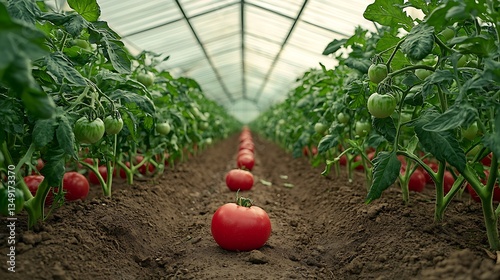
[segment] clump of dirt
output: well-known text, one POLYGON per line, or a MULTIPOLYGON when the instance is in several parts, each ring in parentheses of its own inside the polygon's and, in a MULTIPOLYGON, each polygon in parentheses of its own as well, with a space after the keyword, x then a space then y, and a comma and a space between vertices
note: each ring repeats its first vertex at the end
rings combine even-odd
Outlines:
POLYGON ((3 218, 0 240, 1 279, 242 279, 405 279, 500 279, 500 265, 496 263, 496 256, 487 250, 487 242, 480 205, 465 197, 454 200, 447 211, 444 224, 433 224, 433 190, 430 186, 422 193, 411 193, 411 205, 403 205, 399 189, 395 185, 383 193, 383 198, 365 205, 366 187, 362 173, 357 173, 352 183, 348 182, 346 174, 320 176, 322 168, 312 168, 306 158, 295 159, 276 145, 254 135, 256 154, 256 165, 252 171, 256 182, 252 190, 240 194, 252 198, 254 203, 267 211, 271 219, 273 230, 268 243, 260 249, 250 252, 228 252, 218 247, 211 237, 210 229, 211 217, 219 206, 235 200, 235 194, 225 186, 225 174, 236 165, 238 137, 235 135, 217 143, 159 176, 129 185, 118 181, 114 186, 114 195, 111 199, 102 197, 100 187, 94 186, 87 200, 65 205, 34 231, 26 231, 26 215, 21 215, 18 220, 16 252, 16 273, 8 273, 6 263, 8 250, 6 222, 3 218))

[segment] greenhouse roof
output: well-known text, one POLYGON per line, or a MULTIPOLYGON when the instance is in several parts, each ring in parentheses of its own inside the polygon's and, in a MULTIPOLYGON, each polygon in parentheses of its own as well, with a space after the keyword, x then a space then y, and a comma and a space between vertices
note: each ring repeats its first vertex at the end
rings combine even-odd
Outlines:
POLYGON ((327 67, 332 67, 337 63, 333 58, 322 55, 324 48, 334 39, 340 39, 352 36, 357 25, 370 30, 374 29, 373 23, 364 19, 362 15, 366 7, 372 0, 329 1, 323 0, 126 0, 98 0, 101 10, 101 19, 108 22, 109 26, 119 34, 131 52, 137 54, 145 50, 169 56, 164 67, 175 75, 181 75, 193 78, 200 84, 206 96, 218 102, 240 119, 249 121, 272 104, 282 101, 293 86, 295 80, 310 68, 318 68, 320 62, 327 67))

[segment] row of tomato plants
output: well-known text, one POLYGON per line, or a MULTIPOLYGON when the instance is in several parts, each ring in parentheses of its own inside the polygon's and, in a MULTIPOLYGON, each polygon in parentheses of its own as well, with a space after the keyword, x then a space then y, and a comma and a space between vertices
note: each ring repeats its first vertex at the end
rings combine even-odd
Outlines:
POLYGON ((374 22, 377 29, 374 33, 358 27, 351 38, 331 41, 322 54, 335 56, 340 65, 330 69, 321 64, 321 69, 311 69, 305 73, 283 103, 277 104, 251 124, 254 129, 279 143, 298 157, 304 151, 317 147, 318 155, 311 158, 312 165, 327 164, 323 174, 338 172, 341 160, 346 163, 350 181, 355 168, 364 170, 367 184, 366 204, 378 199, 385 190, 397 182, 401 188, 403 200, 410 204, 409 185, 421 172, 435 183, 435 222, 443 222, 445 210, 455 197, 467 192, 482 205, 484 220, 490 248, 500 250, 498 219, 500 215, 499 196, 500 118, 500 10, 495 1, 436 1, 417 1, 377 0, 365 8, 364 17, 374 22), (405 12, 409 9, 418 9, 424 16, 413 19, 405 12))
MULTIPOLYGON (((85 176, 102 187, 103 195, 111 197, 113 178, 117 170, 132 185, 134 177, 163 172, 168 164, 172 166, 189 155, 238 129, 241 125, 219 105, 204 96, 201 88, 194 80, 184 77, 174 77, 165 69, 169 58, 146 51, 134 56, 128 52, 120 38, 105 22, 99 20, 100 10, 96 0, 67 1, 73 11, 60 11, 39 0, 0 1, 0 141, 1 214, 12 216, 23 208, 27 211, 30 227, 48 216, 44 205, 47 197, 53 196, 50 211, 60 206, 64 199, 71 200, 73 187, 68 181, 70 177, 79 184, 86 184, 85 176), (28 187, 33 178, 23 178, 32 175, 37 176, 36 191, 28 187)), ((78 198, 84 198, 85 186, 82 191, 78 198)))
POLYGON ((239 191, 248 192, 254 187, 254 178, 252 171, 255 164, 255 148, 251 132, 248 126, 244 126, 239 138, 238 150, 236 160, 236 168, 232 169, 225 174, 225 183, 229 190, 236 193, 236 202, 227 203, 219 207, 215 212, 212 218, 211 225, 211 230, 212 236, 217 244, 223 249, 231 251, 249 251, 261 248, 267 241, 271 233, 271 224, 270 219, 265 210, 253 204, 252 200, 248 198, 240 196, 239 191))

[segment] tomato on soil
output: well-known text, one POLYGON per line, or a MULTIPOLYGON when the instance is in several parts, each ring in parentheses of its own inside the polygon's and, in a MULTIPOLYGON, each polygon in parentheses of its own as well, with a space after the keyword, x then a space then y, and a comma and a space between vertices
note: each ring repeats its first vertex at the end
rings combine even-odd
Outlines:
POLYGON ((227 187, 232 191, 236 191, 240 190, 243 191, 250 190, 253 186, 254 182, 254 178, 252 173, 248 171, 239 169, 231 169, 226 175, 225 179, 227 187))
POLYGON ((84 199, 87 197, 89 190, 89 183, 85 177, 81 174, 77 172, 68 172, 64 174, 63 181, 63 190, 65 190, 65 199, 68 201, 73 201, 79 199, 84 199))
POLYGON ((211 232, 214 239, 221 248, 232 251, 249 251, 261 248, 267 241, 271 233, 271 223, 268 215, 263 209, 257 206, 241 206, 235 203, 227 203, 218 208, 212 218, 211 225, 211 232))
POLYGON ((250 172, 253 168, 255 163, 255 159, 253 155, 247 154, 243 154, 237 157, 237 167, 243 169, 243 168, 249 170, 250 172))

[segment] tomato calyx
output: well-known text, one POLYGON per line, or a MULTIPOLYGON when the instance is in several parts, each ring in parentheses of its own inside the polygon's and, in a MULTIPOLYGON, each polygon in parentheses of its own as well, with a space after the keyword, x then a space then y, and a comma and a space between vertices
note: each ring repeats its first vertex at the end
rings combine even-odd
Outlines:
POLYGON ((239 196, 237 191, 237 197, 236 204, 239 206, 247 207, 249 208, 253 205, 253 201, 251 199, 239 196))

